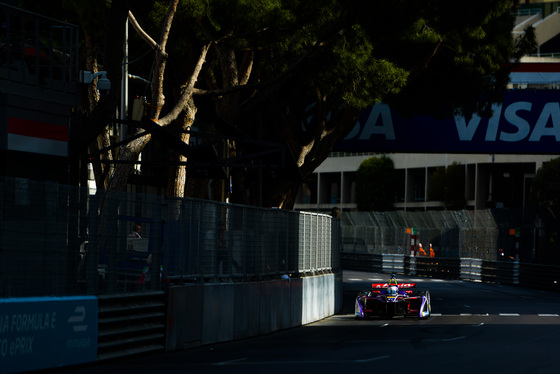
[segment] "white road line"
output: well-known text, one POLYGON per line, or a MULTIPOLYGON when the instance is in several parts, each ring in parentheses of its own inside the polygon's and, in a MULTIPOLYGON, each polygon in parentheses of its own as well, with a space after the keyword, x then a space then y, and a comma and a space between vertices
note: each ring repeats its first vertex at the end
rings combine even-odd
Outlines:
POLYGON ((387 340, 356 340, 346 341, 346 343, 355 344, 362 344, 366 343, 371 344, 377 344, 398 343, 409 343, 411 339, 401 339, 397 340, 393 339, 387 340))
POLYGON ((360 360, 355 360, 356 363, 363 363, 370 362, 382 359, 388 358, 391 356, 387 355, 383 355, 385 356, 381 356, 368 359, 360 360))
POLYGON ((248 359, 246 358, 241 358, 239 359, 238 359, 227 361, 216 363, 213 365, 217 365, 219 366, 231 364, 245 361, 248 359))
POLYGON ((446 342, 459 340, 464 339, 467 337, 465 336, 458 336, 460 337, 442 339, 423 339, 423 341, 432 342, 446 342))
POLYGON ((306 365, 329 364, 342 364, 351 362, 360 363, 365 363, 388 358, 392 356, 388 355, 384 355, 382 356, 374 357, 367 359, 345 360, 328 360, 288 361, 247 361, 246 358, 222 362, 211 364, 217 366, 222 366, 239 364, 244 365, 273 365, 277 366, 282 365, 301 365, 308 364, 306 365))
MULTIPOLYGON (((492 315, 488 313, 474 314, 470 313, 452 314, 433 313, 429 316, 434 317, 468 317, 475 316, 479 317, 486 316, 486 317, 492 315)), ((519 317, 522 315, 518 313, 499 313, 498 316, 503 317, 519 317)), ((548 314, 544 313, 539 313, 541 314, 536 314, 537 316, 542 317, 560 317, 560 314, 556 314, 552 313, 548 314)), ((528 314, 526 315, 530 315, 532 314, 528 314)))

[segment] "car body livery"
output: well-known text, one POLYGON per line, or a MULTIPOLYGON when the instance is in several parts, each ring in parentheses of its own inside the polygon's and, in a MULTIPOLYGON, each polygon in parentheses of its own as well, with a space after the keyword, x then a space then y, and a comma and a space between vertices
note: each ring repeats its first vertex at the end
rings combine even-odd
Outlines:
POLYGON ((372 291, 362 291, 357 297, 355 301, 355 314, 356 318, 366 318, 374 316, 390 318, 395 316, 425 318, 429 317, 431 311, 430 296, 429 291, 416 291, 416 283, 398 283, 394 276, 393 276, 388 283, 372 283, 372 291))

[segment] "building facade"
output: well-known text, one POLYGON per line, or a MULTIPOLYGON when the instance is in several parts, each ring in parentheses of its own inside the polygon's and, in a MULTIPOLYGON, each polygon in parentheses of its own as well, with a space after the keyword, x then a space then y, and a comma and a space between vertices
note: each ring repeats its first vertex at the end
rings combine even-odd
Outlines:
MULTIPOLYGON (((395 192, 395 208, 403 210, 416 210, 445 209, 442 201, 429 200, 430 176, 439 168, 444 168, 454 163, 460 164, 465 174, 465 196, 467 209, 475 209, 517 207, 525 206, 528 196, 530 183, 539 168, 546 162, 558 155, 450 154, 397 153, 384 155, 393 160, 398 177, 399 186, 395 192)), ((302 186, 295 205, 295 209, 327 212, 336 206, 345 211, 353 211, 357 209, 355 197, 355 188, 356 172, 363 161, 371 157, 380 157, 380 154, 341 154, 333 153, 302 186)))

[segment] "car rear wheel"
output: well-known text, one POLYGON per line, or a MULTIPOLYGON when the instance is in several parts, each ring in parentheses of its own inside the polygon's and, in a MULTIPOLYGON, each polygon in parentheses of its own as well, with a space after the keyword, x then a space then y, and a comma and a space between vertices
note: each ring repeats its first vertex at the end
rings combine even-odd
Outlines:
POLYGON ((427 312, 427 315, 423 316, 419 316, 420 319, 427 319, 431 314, 431 303, 430 292, 428 291, 421 291, 419 294, 424 297, 426 298, 426 303, 424 311, 427 312))

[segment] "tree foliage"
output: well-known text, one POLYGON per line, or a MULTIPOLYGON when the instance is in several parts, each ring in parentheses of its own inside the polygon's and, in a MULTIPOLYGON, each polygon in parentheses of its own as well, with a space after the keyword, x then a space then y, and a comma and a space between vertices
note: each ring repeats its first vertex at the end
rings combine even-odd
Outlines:
POLYGON ((433 201, 441 201, 447 210, 459 210, 464 209, 466 205, 465 192, 465 171, 464 166, 457 162, 454 162, 446 168, 440 167, 436 168, 435 172, 430 176, 430 180, 428 192, 428 200, 433 201))
POLYGON ((358 210, 363 211, 384 211, 393 210, 393 204, 395 200, 395 189, 396 179, 393 160, 384 155, 380 157, 372 157, 365 160, 361 163, 356 173, 356 201, 358 210))
POLYGON ((538 170, 531 184, 530 191, 530 203, 535 206, 540 206, 552 209, 553 212, 558 215, 560 212, 560 157, 557 157, 543 164, 538 170))
POLYGON ((510 59, 513 55, 511 1, 476 0, 458 9, 456 4, 443 0, 418 1, 400 0, 362 1, 326 0, 195 0, 147 1, 113 0, 109 3, 88 0, 80 2, 63 1, 84 29, 88 68, 95 70, 101 63, 114 87, 107 98, 96 97, 95 87, 90 87, 81 107, 82 118, 72 141, 72 148, 102 151, 95 160, 97 186, 113 189, 124 189, 141 152, 152 154, 143 158, 142 171, 167 186, 168 195, 203 197, 210 179, 191 174, 184 167, 197 160, 187 151, 190 138, 186 130, 196 128, 205 134, 196 141, 209 144, 219 157, 235 160, 223 165, 234 186, 230 201, 248 204, 292 208, 300 182, 326 159, 333 145, 350 132, 363 108, 384 100, 403 112, 446 115, 454 111, 485 111, 496 101, 500 101, 507 82, 510 59), (130 34, 131 73, 147 78, 152 83, 137 88, 137 94, 146 96, 148 123, 130 131, 129 142, 116 151, 107 130, 118 103, 122 64, 122 43, 127 19, 135 31, 130 34), (153 123, 180 142, 153 136, 154 130, 146 131, 153 123), (272 161, 261 155, 277 147, 279 156, 272 161), (97 7, 99 18, 90 16, 90 10, 97 7), (220 142, 214 140, 224 136, 230 140, 220 142))

